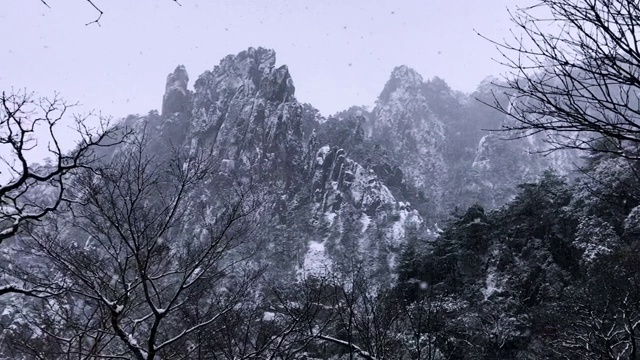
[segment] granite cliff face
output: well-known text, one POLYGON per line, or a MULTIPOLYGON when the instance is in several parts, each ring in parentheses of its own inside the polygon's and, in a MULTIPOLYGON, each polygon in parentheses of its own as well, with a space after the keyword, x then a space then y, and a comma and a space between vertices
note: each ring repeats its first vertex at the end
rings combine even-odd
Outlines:
POLYGON ((394 69, 390 78, 379 97, 373 112, 373 124, 370 136, 389 150, 399 161, 400 168, 404 169, 405 176, 412 185, 425 191, 430 200, 430 205, 436 212, 440 212, 443 198, 443 187, 447 171, 443 150, 445 142, 445 125, 430 108, 423 79, 417 72, 405 66, 401 66, 394 69))

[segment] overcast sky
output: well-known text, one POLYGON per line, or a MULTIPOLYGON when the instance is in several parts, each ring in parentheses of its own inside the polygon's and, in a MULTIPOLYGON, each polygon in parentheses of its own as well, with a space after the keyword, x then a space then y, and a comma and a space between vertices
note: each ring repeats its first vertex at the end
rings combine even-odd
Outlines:
POLYGON ((487 75, 498 75, 504 70, 491 59, 497 56, 495 47, 475 34, 475 30, 497 40, 507 35, 510 25, 506 8, 518 4, 517 0, 182 0, 182 7, 170 0, 93 0, 105 12, 100 25, 84 26, 98 15, 85 0, 48 0, 49 9, 39 0, 4 1, 0 10, 0 27, 4 36, 0 55, 0 89, 26 88, 44 95, 59 91, 67 100, 80 101, 86 107, 117 117, 132 113, 146 114, 150 109, 160 109, 166 77, 178 64, 185 64, 193 83, 200 73, 217 65, 222 57, 239 52, 251 46, 261 46, 277 50, 277 65, 287 64, 294 80, 298 100, 314 104, 325 116, 353 105, 372 105, 394 67, 403 64, 413 67, 426 78, 441 76, 455 89, 471 92, 487 75))

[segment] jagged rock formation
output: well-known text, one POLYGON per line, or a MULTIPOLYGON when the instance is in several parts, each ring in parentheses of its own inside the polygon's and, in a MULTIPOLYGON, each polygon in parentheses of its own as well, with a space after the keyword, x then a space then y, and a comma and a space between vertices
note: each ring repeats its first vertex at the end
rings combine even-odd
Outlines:
POLYGON ((337 249, 351 246, 362 261, 376 253, 378 270, 389 267, 402 244, 407 227, 429 229, 435 222, 444 220, 455 207, 464 208, 476 202, 489 207, 501 205, 513 196, 517 184, 533 180, 544 170, 550 167, 565 172, 573 158, 543 157, 529 154, 544 145, 537 139, 503 142, 498 134, 490 134, 484 129, 499 128, 505 119, 502 115, 476 100, 491 102, 493 86, 489 80, 483 82, 472 95, 453 91, 444 80, 436 78, 425 81, 416 71, 406 66, 394 68, 372 111, 362 107, 353 107, 326 119, 309 104, 300 104, 295 97, 295 86, 286 66, 277 66, 274 50, 251 48, 236 55, 227 56, 214 69, 199 76, 192 91, 187 89, 188 75, 181 65, 168 77, 162 115, 145 119, 154 122, 165 140, 186 148, 204 147, 214 150, 222 165, 222 170, 240 178, 251 179, 264 195, 276 221, 267 235, 270 248, 276 253, 295 253, 295 260, 282 268, 287 271, 308 267, 342 266, 345 259, 337 249))
MULTIPOLYGON (((136 126, 145 123, 158 131, 158 150, 167 144, 184 149, 211 149, 220 162, 220 170, 241 181, 250 181, 264 200, 269 224, 263 234, 266 250, 261 256, 272 264, 273 271, 293 272, 352 267, 367 263, 371 270, 390 273, 395 258, 403 242, 407 226, 415 229, 423 223, 423 216, 411 205, 409 193, 418 193, 414 185, 419 183, 404 175, 398 164, 390 165, 378 144, 370 150, 371 142, 365 143, 365 117, 360 117, 361 123, 351 127, 352 121, 327 121, 311 105, 299 103, 295 97, 295 87, 286 66, 276 66, 275 51, 261 48, 250 48, 242 53, 225 57, 219 65, 199 76, 192 90, 187 89, 188 77, 185 67, 180 66, 168 76, 162 115, 152 112, 146 117, 127 120, 136 126), (333 126, 342 126, 340 131, 331 130, 333 126)), ((424 123, 421 129, 426 129, 430 124, 424 123)), ((402 148, 408 155, 411 148, 402 148)), ((215 184, 222 188, 230 184, 215 184)))
POLYGON ((162 113, 165 116, 175 113, 180 113, 186 110, 183 106, 188 103, 187 96, 190 94, 187 88, 189 80, 189 77, 184 66, 180 64, 174 71, 174 72, 168 75, 166 83, 165 94, 163 98, 162 113))
MULTIPOLYGON (((537 153, 549 148, 540 135, 512 141, 504 141, 510 134, 502 133, 489 133, 489 129, 499 129, 508 119, 502 114, 488 106, 496 100, 505 103, 509 100, 494 84, 498 80, 489 78, 482 82, 473 94, 465 94, 452 90, 441 78, 434 78, 426 81, 415 71, 405 66, 395 68, 376 103, 376 107, 371 111, 355 106, 334 116, 339 119, 358 118, 358 127, 364 128, 365 142, 370 141, 381 148, 385 154, 385 160, 376 169, 387 169, 378 173, 393 190, 393 183, 399 183, 414 188, 424 199, 415 204, 430 223, 447 218, 454 208, 464 208, 476 203, 492 208, 503 204, 514 196, 518 184, 534 180, 545 170, 550 169, 566 175, 579 163, 576 152, 555 152, 543 157, 537 153)), ((403 199, 402 191, 393 191, 395 197, 403 199)))
POLYGON ((379 97, 373 113, 373 117, 371 133, 372 138, 390 150, 399 161, 400 167, 404 169, 404 173, 412 185, 425 191, 430 199, 430 204, 436 212, 440 212, 443 195, 443 186, 447 171, 442 150, 445 142, 444 125, 437 117, 430 108, 422 77, 412 69, 405 66, 401 66, 394 69, 389 80, 379 97))

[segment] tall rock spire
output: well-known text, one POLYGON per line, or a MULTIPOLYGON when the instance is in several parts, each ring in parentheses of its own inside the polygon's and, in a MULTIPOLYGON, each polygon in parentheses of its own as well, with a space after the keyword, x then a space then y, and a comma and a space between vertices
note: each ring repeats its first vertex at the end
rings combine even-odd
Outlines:
POLYGON ((189 77, 185 67, 182 65, 178 65, 174 71, 167 76, 165 92, 163 99, 162 112, 162 116, 168 116, 177 112, 182 112, 186 110, 188 96, 189 92, 187 88, 189 80, 189 77))

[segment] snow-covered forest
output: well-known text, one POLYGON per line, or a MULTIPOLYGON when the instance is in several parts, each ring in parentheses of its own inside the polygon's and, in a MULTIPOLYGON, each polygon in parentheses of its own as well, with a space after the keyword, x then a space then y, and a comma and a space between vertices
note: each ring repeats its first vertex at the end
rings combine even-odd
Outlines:
MULTIPOLYGON (((114 119, 104 114, 72 115, 75 104, 64 100, 63 95, 46 96, 19 89, 2 89, 0 103, 0 359, 306 359, 431 360, 460 359, 640 359, 640 52, 639 48, 640 6, 635 0, 541 0, 532 5, 510 7, 511 32, 504 40, 478 35, 497 48, 505 76, 487 78, 470 91, 458 91, 440 77, 425 78, 411 66, 399 65, 391 71, 373 106, 353 106, 330 115, 297 98, 292 73, 273 49, 253 47, 225 57, 193 80, 181 64, 168 74, 161 109, 114 119), (31 152, 38 147, 47 155, 33 163, 31 152)), ((96 28, 109 13, 98 1, 85 1, 95 16, 85 21, 96 28)), ((40 6, 55 8, 55 2, 42 1, 40 6)))

